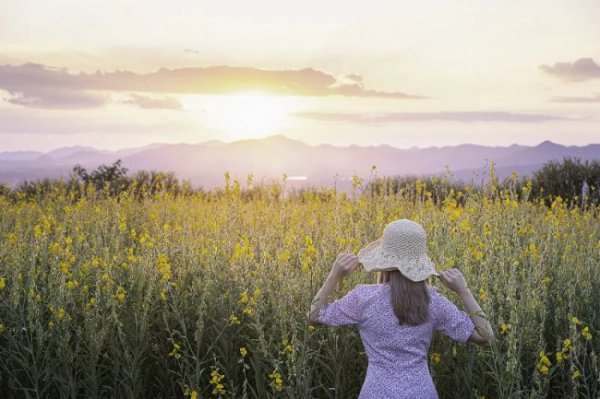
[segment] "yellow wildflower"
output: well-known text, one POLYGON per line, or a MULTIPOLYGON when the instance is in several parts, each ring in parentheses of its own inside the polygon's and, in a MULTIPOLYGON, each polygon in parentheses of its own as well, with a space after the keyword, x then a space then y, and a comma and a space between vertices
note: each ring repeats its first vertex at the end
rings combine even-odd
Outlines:
POLYGON ((284 355, 293 353, 295 351, 292 345, 288 343, 288 341, 287 339, 283 339, 282 342, 283 349, 280 353, 284 355))
POLYGON ((244 303, 248 302, 248 293, 246 289, 242 294, 238 302, 239 303, 244 303))
POLYGON ((567 352, 571 347, 571 341, 568 337, 567 339, 565 339, 563 343, 563 347, 562 351, 565 352, 567 352))
POLYGON ((220 381, 225 377, 224 375, 220 374, 218 370, 213 370, 211 373, 211 378, 209 381, 210 384, 214 386, 212 392, 213 395, 221 395, 225 393, 226 393, 224 386, 220 381))
POLYGON ((240 354, 243 356, 241 357, 245 357, 247 354, 247 349, 245 347, 241 347, 240 350, 240 354))
POLYGON ((181 358, 181 354, 179 352, 181 348, 181 347, 177 342, 173 342, 173 347, 172 351, 168 354, 168 357, 173 357, 177 359, 179 359, 181 358))
POLYGON ((161 281, 165 281, 169 280, 172 276, 171 267, 170 263, 168 261, 168 257, 164 254, 160 254, 158 258, 158 262, 157 269, 161 276, 161 281))
POLYGON ((590 332, 589 331, 589 327, 586 326, 581 332, 583 336, 584 336, 586 340, 591 340, 592 338, 592 336, 590 332))
POLYGON ((432 363, 437 364, 439 364, 441 360, 441 355, 438 353, 435 352, 431 354, 430 358, 432 363))
POLYGON ((543 285, 548 286, 549 286, 552 281, 552 277, 548 276, 546 277, 541 281, 543 285))
POLYGON ((122 286, 118 286, 117 289, 115 296, 115 300, 120 303, 122 304, 124 302, 125 298, 126 291, 122 286))
POLYGON ((579 370, 575 370, 572 374, 573 379, 574 378, 576 378, 580 377, 580 373, 579 370))
POLYGON ((270 374, 269 373, 269 377, 271 380, 270 384, 277 392, 282 391, 283 387, 283 382, 281 374, 275 370, 270 374))
POLYGON ((549 371, 549 367, 551 366, 551 363, 549 359, 544 352, 545 351, 540 351, 539 356, 540 356, 540 360, 537 366, 537 367, 541 374, 547 375, 549 371))

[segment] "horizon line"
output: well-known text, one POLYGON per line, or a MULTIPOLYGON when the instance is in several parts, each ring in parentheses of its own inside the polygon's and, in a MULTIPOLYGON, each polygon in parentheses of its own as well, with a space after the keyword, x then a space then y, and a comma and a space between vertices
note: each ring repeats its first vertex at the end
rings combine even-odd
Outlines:
POLYGON ((340 148, 345 148, 358 147, 367 148, 388 147, 401 150, 414 150, 439 149, 457 147, 467 145, 492 148, 508 148, 514 146, 520 146, 534 148, 546 143, 551 144, 558 145, 569 148, 580 148, 592 145, 598 145, 600 142, 593 142, 583 145, 572 145, 564 144, 547 139, 533 145, 514 143, 506 145, 488 145, 469 142, 465 142, 454 145, 448 145, 438 146, 434 145, 425 147, 414 146, 410 147, 398 147, 388 144, 377 144, 363 145, 354 143, 346 145, 342 145, 324 142, 316 144, 311 144, 296 138, 289 137, 283 134, 273 134, 267 136, 252 138, 242 138, 225 141, 221 139, 211 139, 195 142, 177 142, 173 143, 165 142, 154 142, 134 147, 124 147, 116 149, 105 149, 92 146, 79 144, 56 147, 45 151, 37 150, 0 150, 0 154, 5 153, 32 152, 46 154, 60 149, 80 147, 91 148, 98 151, 115 152, 131 149, 137 149, 150 146, 196 145, 200 145, 212 142, 216 142, 224 144, 232 144, 241 142, 256 141, 263 141, 275 138, 280 138, 301 143, 310 147, 329 146, 340 148))

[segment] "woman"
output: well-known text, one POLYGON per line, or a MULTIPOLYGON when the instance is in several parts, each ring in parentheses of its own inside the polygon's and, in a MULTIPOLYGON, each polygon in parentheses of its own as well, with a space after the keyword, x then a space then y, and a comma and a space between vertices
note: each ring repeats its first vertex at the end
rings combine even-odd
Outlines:
POLYGON ((426 253, 426 236, 421 224, 402 218, 387 225, 381 238, 371 243, 359 251, 358 256, 345 253, 338 256, 326 280, 314 299, 308 315, 310 324, 322 324, 332 326, 357 325, 368 359, 368 368, 359 399, 408 398, 439 398, 428 368, 427 357, 433 331, 440 331, 454 340, 460 342, 470 342, 481 345, 487 344, 494 337, 492 329, 471 292, 462 273, 455 268, 438 273, 426 253), (379 272, 379 284, 359 284, 339 300, 329 303, 330 295, 341 280, 355 270, 361 263, 368 272, 379 272), (432 275, 437 276, 450 289, 458 293, 469 314, 460 310, 426 281, 432 275))

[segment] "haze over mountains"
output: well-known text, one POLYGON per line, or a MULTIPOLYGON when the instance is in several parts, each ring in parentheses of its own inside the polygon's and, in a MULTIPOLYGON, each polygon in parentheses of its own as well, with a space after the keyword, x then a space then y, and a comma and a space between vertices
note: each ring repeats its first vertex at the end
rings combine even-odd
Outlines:
POLYGON ((370 146, 351 145, 346 147, 327 144, 311 145, 279 135, 258 139, 247 139, 227 143, 216 140, 194 144, 153 144, 143 147, 109 151, 80 146, 59 148, 46 153, 32 151, 0 152, 0 181, 13 186, 24 180, 47 177, 67 177, 77 163, 90 170, 102 164, 111 164, 119 158, 130 173, 141 170, 173 171, 178 178, 188 180, 195 186, 207 189, 224 185, 224 172, 228 170, 233 178, 239 178, 244 182, 249 173, 254 174, 254 182, 273 178, 281 180, 283 173, 288 175, 288 185, 299 186, 333 186, 337 174, 337 187, 343 189, 354 174, 367 178, 371 173, 371 166, 376 164, 378 176, 415 175, 440 175, 449 168, 452 179, 478 183, 487 176, 491 162, 496 163, 496 174, 501 177, 517 172, 521 176, 530 175, 550 159, 561 160, 565 157, 577 157, 583 159, 600 159, 600 143, 583 146, 565 146, 546 141, 536 146, 513 145, 505 147, 493 147, 469 144, 453 146, 403 149, 395 148, 388 145, 370 146))

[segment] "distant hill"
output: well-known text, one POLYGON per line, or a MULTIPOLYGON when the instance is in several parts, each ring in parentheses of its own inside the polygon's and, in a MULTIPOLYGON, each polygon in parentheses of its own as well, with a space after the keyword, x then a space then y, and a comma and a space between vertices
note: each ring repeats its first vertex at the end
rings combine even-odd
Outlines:
POLYGON ((332 186, 337 173, 337 188, 349 186, 352 175, 368 178, 371 172, 371 166, 376 164, 378 176, 417 175, 439 175, 449 168, 452 179, 476 183, 486 179, 491 162, 496 163, 496 176, 503 177, 517 171, 521 177, 530 175, 548 161, 553 159, 560 160, 566 156, 588 159, 600 159, 600 143, 583 146, 565 146, 546 141, 536 146, 513 145, 506 147, 495 147, 467 144, 454 146, 402 149, 387 145, 371 146, 336 146, 328 144, 312 145, 280 135, 259 139, 248 139, 227 143, 216 140, 195 144, 152 144, 147 146, 113 151, 98 150, 91 147, 62 147, 46 153, 30 151, 14 152, 0 152, 0 181, 14 185, 25 179, 68 176, 76 163, 90 169, 122 159, 124 166, 132 172, 139 170, 174 171, 178 178, 189 180, 196 186, 207 188, 224 185, 224 172, 229 171, 233 178, 239 178, 244 182, 248 174, 252 172, 255 181, 272 178, 281 179, 284 172, 288 177, 288 184, 296 186, 332 186))

